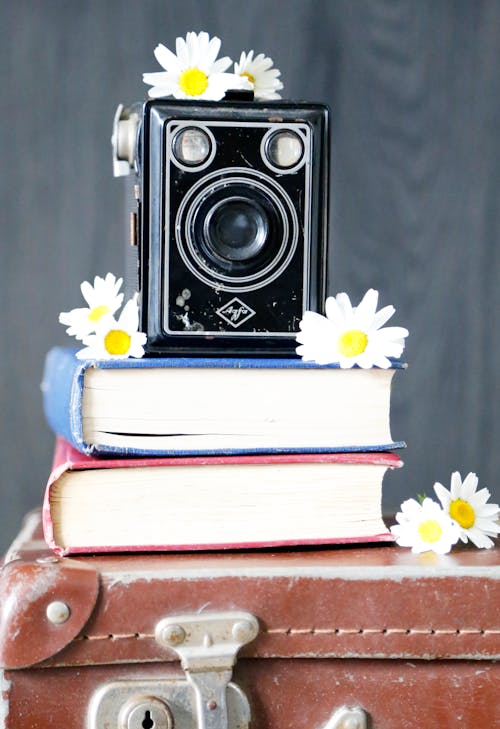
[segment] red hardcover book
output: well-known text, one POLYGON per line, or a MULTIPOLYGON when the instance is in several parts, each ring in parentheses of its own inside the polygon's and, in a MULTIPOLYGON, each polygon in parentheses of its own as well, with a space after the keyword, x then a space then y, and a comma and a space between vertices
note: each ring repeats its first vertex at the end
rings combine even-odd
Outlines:
POLYGON ((381 506, 382 481, 387 469, 401 467, 402 461, 393 453, 350 453, 120 459, 108 459, 82 455, 62 439, 57 439, 53 468, 46 490, 43 513, 44 533, 47 543, 58 554, 105 552, 198 550, 382 541, 392 539, 382 519, 381 506))

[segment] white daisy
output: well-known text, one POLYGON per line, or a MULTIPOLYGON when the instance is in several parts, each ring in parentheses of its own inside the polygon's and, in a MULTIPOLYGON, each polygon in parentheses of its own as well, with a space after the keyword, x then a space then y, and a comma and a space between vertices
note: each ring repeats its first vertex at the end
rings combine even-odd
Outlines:
POLYGON ((93 286, 85 280, 81 285, 81 292, 89 307, 74 309, 68 312, 61 312, 59 316, 59 323, 68 326, 66 333, 80 340, 95 330, 96 325, 103 316, 114 314, 121 305, 123 298, 123 293, 118 293, 123 281, 122 277, 117 279, 112 273, 108 273, 104 279, 98 276, 95 277, 93 286))
POLYGON ((217 58, 222 43, 218 37, 211 38, 207 32, 188 32, 185 40, 179 36, 176 40, 176 55, 160 43, 154 51, 156 59, 165 70, 160 72, 148 73, 143 74, 143 81, 152 86, 148 93, 151 98, 173 96, 178 99, 199 99, 219 101, 229 89, 251 89, 252 87, 248 79, 239 75, 225 72, 232 62, 229 57, 217 58))
POLYGON ((415 499, 407 499, 401 506, 401 511, 396 516, 397 525, 391 527, 392 534, 396 537, 396 541, 400 546, 412 548, 412 552, 417 553, 432 551, 438 554, 445 554, 449 552, 454 544, 458 541, 460 533, 458 525, 440 507, 436 502, 426 497, 420 505, 415 499))
POLYGON ((341 368, 349 368, 356 365, 362 368, 380 367, 388 369, 391 365, 389 357, 397 358, 401 356, 405 345, 404 340, 408 335, 408 330, 401 327, 382 327, 396 311, 393 306, 387 306, 377 312, 378 291, 369 289, 357 307, 353 307, 347 294, 341 293, 326 299, 325 305, 326 317, 312 311, 306 311, 299 325, 301 330, 295 339, 302 345, 295 350, 305 361, 313 361, 319 364, 339 363, 341 368))
POLYGON ((78 359, 124 359, 130 357, 141 358, 144 354, 144 346, 146 342, 146 334, 138 331, 139 320, 137 303, 132 299, 125 304, 117 322, 113 316, 103 317, 97 324, 95 333, 84 338, 83 343, 88 346, 77 352, 78 359))
POLYGON ((266 100, 280 99, 282 97, 276 92, 283 89, 283 84, 279 79, 280 71, 272 67, 273 63, 272 59, 261 53, 254 57, 254 51, 252 50, 247 53, 243 52, 241 54, 239 63, 235 63, 234 68, 235 74, 246 77, 252 83, 255 99, 266 100))
POLYGON ((451 477, 451 487, 449 491, 440 483, 434 483, 434 490, 444 510, 458 525, 460 529, 460 538, 465 544, 469 540, 478 548, 490 548, 495 544, 490 537, 494 537, 500 533, 500 527, 497 522, 500 512, 498 504, 486 504, 491 494, 485 487, 477 492, 478 479, 475 473, 469 473, 462 482, 460 472, 454 472, 451 477))

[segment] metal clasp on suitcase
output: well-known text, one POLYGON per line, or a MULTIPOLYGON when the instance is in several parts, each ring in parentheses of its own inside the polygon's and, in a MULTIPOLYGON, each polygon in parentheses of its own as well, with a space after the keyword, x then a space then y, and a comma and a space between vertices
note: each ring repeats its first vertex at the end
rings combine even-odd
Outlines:
POLYGON ((121 680, 104 685, 92 697, 88 715, 88 729, 175 729, 213 729, 248 729, 250 718, 249 704, 243 691, 230 681, 237 654, 242 646, 252 641, 258 635, 258 620, 250 613, 235 611, 178 615, 162 619, 156 627, 155 636, 159 644, 175 651, 180 658, 185 678, 121 680))

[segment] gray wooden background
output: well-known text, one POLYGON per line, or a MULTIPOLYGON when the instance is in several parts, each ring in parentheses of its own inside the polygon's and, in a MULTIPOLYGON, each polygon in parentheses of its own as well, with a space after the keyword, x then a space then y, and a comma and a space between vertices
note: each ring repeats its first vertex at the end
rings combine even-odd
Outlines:
POLYGON ((499 226, 500 134, 500 3, 496 0, 74 0, 3 0, 0 6, 0 204, 1 208, 0 311, 1 418, 0 549, 14 536, 24 511, 40 503, 51 460, 53 437, 44 423, 39 386, 45 353, 51 345, 69 342, 57 320, 59 312, 80 305, 79 282, 107 272, 122 273, 121 185, 112 179, 109 138, 115 106, 146 97, 141 72, 158 70, 152 51, 159 41, 171 47, 177 34, 204 29, 223 38, 223 51, 234 58, 249 47, 271 54, 282 72, 286 96, 330 103, 334 114, 330 293, 346 290, 356 299, 369 287, 380 288, 382 305, 393 303, 398 310, 393 323, 408 326, 411 334, 405 353, 411 367, 394 382, 393 436, 408 440, 404 470, 391 475, 385 491, 384 508, 394 510, 405 497, 431 491, 435 479, 447 483, 452 470, 474 471, 500 500, 499 364, 500 360, 499 226))

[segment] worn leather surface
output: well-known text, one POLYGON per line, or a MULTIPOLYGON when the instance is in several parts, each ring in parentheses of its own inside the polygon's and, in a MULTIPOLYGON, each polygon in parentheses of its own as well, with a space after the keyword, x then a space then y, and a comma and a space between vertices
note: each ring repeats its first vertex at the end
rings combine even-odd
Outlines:
MULTIPOLYGON (((458 727, 462 729, 498 729, 500 725, 500 703, 497 698, 500 682, 500 664, 487 661, 425 661, 338 659, 283 659, 253 660, 239 659, 232 678, 245 692, 250 704, 253 729, 288 729, 305 726, 311 729, 324 729, 336 709, 344 705, 360 706, 368 713, 370 729, 436 729, 458 727)), ((4 677, 4 699, 10 709, 5 721, 5 729, 53 729, 58 726, 73 729, 94 729, 87 722, 88 710, 92 697, 109 682, 136 679, 183 677, 178 664, 142 664, 63 668, 35 668, 19 671, 7 671, 4 677)), ((130 686, 130 698, 141 694, 140 689, 130 686)))
POLYGON ((28 561, 18 559, 7 564, 2 570, 0 577, 0 665, 12 668, 19 668, 31 665, 55 655, 78 635, 85 625, 94 607, 99 591, 99 575, 92 567, 82 562, 54 558, 47 554, 40 554, 38 560, 28 561), (69 610, 69 616, 63 623, 54 623, 47 617, 47 607, 55 602, 63 602, 69 610))
POLYGON ((394 546, 275 552, 103 556, 73 558, 42 564, 36 561, 50 556, 37 539, 36 529, 11 556, 23 559, 6 566, 1 580, 3 615, 0 630, 3 664, 13 668, 43 661, 42 666, 70 666, 178 660, 174 652, 157 644, 154 630, 160 619, 181 613, 209 610, 246 610, 259 619, 259 637, 241 651, 241 655, 254 658, 297 657, 431 659, 490 659, 500 657, 500 581, 499 550, 458 549, 448 556, 416 555, 394 546), (67 624, 60 626, 47 625, 45 605, 55 598, 69 601, 72 612, 67 624), (97 603, 97 582, 101 585, 97 603))

